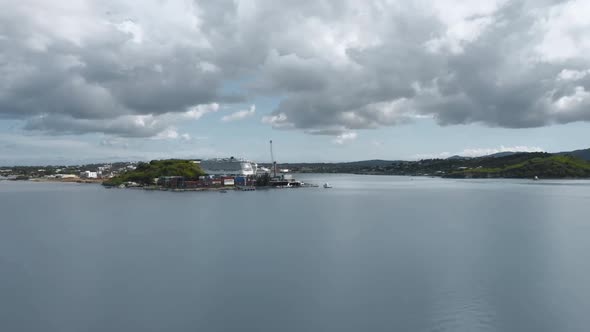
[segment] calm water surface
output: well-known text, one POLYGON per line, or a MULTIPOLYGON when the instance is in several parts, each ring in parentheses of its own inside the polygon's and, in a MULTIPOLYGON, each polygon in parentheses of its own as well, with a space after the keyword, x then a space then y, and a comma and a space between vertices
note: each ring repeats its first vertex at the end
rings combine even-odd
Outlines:
POLYGON ((180 193, 106 189, 94 185, 0 182, 0 331, 89 332, 200 331, 525 331, 590 331, 590 181, 544 181, 448 180, 424 178, 337 175, 313 175, 302 178, 317 183, 330 182, 335 188, 291 189, 269 191, 217 193, 180 193))

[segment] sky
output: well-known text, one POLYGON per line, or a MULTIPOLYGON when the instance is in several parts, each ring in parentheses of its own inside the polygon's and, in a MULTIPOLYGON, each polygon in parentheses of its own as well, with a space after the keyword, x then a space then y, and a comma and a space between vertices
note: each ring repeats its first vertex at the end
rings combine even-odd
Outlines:
POLYGON ((0 0, 0 165, 29 164, 63 164, 168 158, 242 157, 265 163, 270 160, 269 140, 273 139, 276 159, 281 162, 329 162, 374 159, 400 159, 443 158, 453 155, 475 156, 504 151, 565 151, 590 147, 590 1, 528 0, 232 0, 77 0, 0 0))

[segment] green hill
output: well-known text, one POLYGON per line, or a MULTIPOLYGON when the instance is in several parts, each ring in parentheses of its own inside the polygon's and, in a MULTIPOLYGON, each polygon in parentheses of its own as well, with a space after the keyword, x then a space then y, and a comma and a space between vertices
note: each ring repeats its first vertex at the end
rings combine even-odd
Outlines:
POLYGON ((352 163, 298 164, 281 164, 281 167, 286 167, 296 172, 337 173, 344 173, 390 175, 429 176, 436 176, 456 178, 533 178, 537 176, 541 178, 590 178, 590 162, 570 155, 557 155, 543 152, 529 153, 512 153, 502 153, 489 156, 467 158, 459 157, 444 159, 427 159, 416 161, 365 161, 352 163))
POLYGON ((557 154, 559 155, 570 155, 578 158, 583 159, 587 161, 590 161, 590 149, 580 149, 582 150, 578 150, 567 152, 561 152, 557 154))
POLYGON ((479 165, 474 167, 469 167, 447 173, 444 177, 461 178, 533 178, 537 176, 540 178, 586 178, 590 177, 590 163, 579 158, 567 155, 529 154, 519 154, 490 160, 486 158, 479 161, 479 165))
POLYGON ((147 163, 138 163, 136 170, 131 170, 110 179, 104 182, 104 185, 109 186, 115 186, 127 182, 135 182, 141 184, 152 184, 154 178, 157 178, 165 176, 182 176, 188 179, 196 179, 200 176, 205 174, 198 164, 196 164, 188 160, 173 160, 154 160, 147 163))

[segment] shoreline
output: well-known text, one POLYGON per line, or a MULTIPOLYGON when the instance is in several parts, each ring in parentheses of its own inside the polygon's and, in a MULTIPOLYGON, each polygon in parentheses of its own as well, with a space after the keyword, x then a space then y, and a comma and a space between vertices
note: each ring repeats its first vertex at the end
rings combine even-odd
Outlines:
MULTIPOLYGON (((12 179, 0 178, 0 182, 4 181, 11 182, 25 182, 48 183, 65 183, 88 184, 97 184, 101 185, 106 189, 126 189, 154 191, 189 192, 218 191, 248 191, 272 189, 284 189, 286 188, 268 186, 254 187, 236 187, 232 186, 222 187, 208 187, 186 188, 171 188, 156 186, 133 186, 122 188, 114 186, 103 185, 104 179, 91 179, 69 178, 64 179, 52 178, 44 178, 18 179, 20 180, 12 179)), ((429 175, 412 175, 390 174, 342 173, 297 173, 300 174, 337 175, 385 176, 398 177, 421 178, 435 178, 449 180, 520 180, 543 181, 556 181, 560 180, 565 181, 590 180, 588 177, 564 177, 540 178, 537 180, 526 177, 456 177, 429 175)), ((307 186, 302 186, 302 188, 311 187, 318 187, 318 185, 311 185, 307 186)))
MULTIPOLYGON (((306 172, 301 172, 292 174, 302 174, 307 175, 311 174, 326 175, 355 175, 378 176, 391 176, 404 177, 427 178, 452 179, 481 180, 485 180, 487 179, 492 180, 496 179, 529 180, 533 180, 533 178, 527 177, 508 177, 480 176, 474 176, 470 177, 464 176, 451 176, 431 175, 419 174, 421 175, 409 174, 389 174, 371 173, 349 172, 320 172, 316 173, 306 172)), ((539 180, 590 180, 590 177, 540 177, 539 180)))
POLYGON ((91 179, 69 178, 63 179, 51 178, 30 178, 32 179, 24 180, 7 180, 10 181, 29 181, 33 182, 52 183, 72 183, 93 184, 100 184, 104 183, 102 179, 91 179))
POLYGON ((210 188, 212 187, 192 188, 177 188, 155 187, 131 187, 127 188, 109 187, 104 188, 111 189, 130 189, 137 190, 156 191, 160 191, 183 192, 191 192, 214 191, 239 191, 239 189, 234 187, 218 187, 210 188))

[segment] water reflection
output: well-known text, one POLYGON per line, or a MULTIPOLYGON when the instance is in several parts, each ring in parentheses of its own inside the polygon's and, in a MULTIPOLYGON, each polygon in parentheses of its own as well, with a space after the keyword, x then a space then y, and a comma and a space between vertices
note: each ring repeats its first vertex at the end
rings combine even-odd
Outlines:
POLYGON ((578 181, 559 185, 518 181, 464 181, 421 178, 333 175, 306 175, 303 181, 333 184, 333 190, 320 188, 242 193, 168 193, 102 189, 98 186, 2 183, 0 187, 0 206, 4 214, 0 222, 0 291, 0 329, 10 331, 185 331, 189 330, 222 331, 586 331, 589 325, 590 287, 586 281, 590 268, 585 254, 590 250, 587 198, 590 194, 589 182, 578 181))

